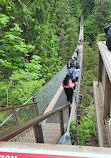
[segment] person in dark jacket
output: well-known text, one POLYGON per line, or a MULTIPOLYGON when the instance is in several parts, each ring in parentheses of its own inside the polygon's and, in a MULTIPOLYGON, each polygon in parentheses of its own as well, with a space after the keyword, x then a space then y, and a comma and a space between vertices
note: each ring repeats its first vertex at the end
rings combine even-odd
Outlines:
POLYGON ((109 26, 105 26, 104 29, 104 30, 106 34, 106 44, 109 50, 111 51, 111 25, 107 25, 109 26))
POLYGON ((67 63, 67 69, 70 69, 71 65, 71 59, 69 59, 67 63))
POLYGON ((72 105, 72 101, 73 91, 74 83, 72 83, 72 78, 71 74, 67 74, 63 81, 62 85, 63 85, 65 93, 67 97, 67 101, 71 103, 72 105))

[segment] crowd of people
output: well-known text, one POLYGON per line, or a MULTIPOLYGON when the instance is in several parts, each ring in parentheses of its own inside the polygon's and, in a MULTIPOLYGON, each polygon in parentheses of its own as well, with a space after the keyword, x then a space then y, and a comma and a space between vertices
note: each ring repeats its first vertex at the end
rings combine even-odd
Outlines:
POLYGON ((78 48, 77 48, 75 52, 74 53, 74 57, 68 60, 67 64, 67 68, 68 72, 66 76, 63 80, 63 83, 62 84, 64 88, 65 93, 67 97, 67 101, 71 103, 72 105, 72 100, 73 92, 77 91, 76 90, 76 85, 78 84, 78 80, 80 73, 80 67, 78 61, 77 63, 77 59, 78 57, 80 52, 78 48))
MULTIPOLYGON (((77 84, 80 73, 80 67, 77 61, 77 59, 79 55, 80 52, 78 48, 77 48, 75 52, 74 53, 74 57, 68 60, 67 66, 68 72, 66 76, 63 80, 63 83, 62 84, 64 88, 65 93, 67 97, 67 101, 71 103, 72 104, 73 89, 75 93, 75 88, 77 84)), ((104 30, 106 34, 106 44, 109 50, 111 51, 111 25, 107 25, 109 26, 105 26, 104 29, 104 30)), ((84 43, 83 42, 82 38, 81 37, 78 42, 78 46, 84 43)))

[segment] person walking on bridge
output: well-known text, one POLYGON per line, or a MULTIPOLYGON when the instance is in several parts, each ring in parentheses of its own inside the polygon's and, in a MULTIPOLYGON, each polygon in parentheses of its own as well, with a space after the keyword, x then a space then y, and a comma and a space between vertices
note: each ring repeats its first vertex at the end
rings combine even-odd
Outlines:
POLYGON ((67 74, 63 81, 62 85, 63 85, 65 93, 67 97, 67 101, 71 103, 72 105, 72 101, 73 91, 74 83, 72 83, 72 78, 71 74, 67 74))

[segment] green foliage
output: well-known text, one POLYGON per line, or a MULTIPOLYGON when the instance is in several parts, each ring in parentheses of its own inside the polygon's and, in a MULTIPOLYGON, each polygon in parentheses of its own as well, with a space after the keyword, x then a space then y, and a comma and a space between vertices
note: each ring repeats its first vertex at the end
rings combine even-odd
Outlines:
POLYGON ((14 71, 13 73, 10 77, 7 83, 7 81, 2 81, 0 86, 1 87, 0 91, 1 95, 1 106, 6 106, 7 102, 6 103, 7 99, 7 89, 8 91, 8 105, 13 105, 22 104, 32 96, 37 91, 41 88, 44 83, 44 79, 39 79, 38 81, 39 76, 36 75, 38 74, 31 72, 27 72, 21 69, 21 71, 19 68, 19 71, 14 71))
POLYGON ((70 125, 70 133, 71 141, 72 145, 77 145, 77 136, 78 138, 77 133, 77 127, 75 122, 73 120, 70 125))
MULTIPOLYGON (((93 105, 90 105, 90 104, 93 99, 93 81, 96 81, 98 77, 98 49, 97 42, 100 41, 105 41, 106 39, 104 31, 104 28, 105 26, 110 24, 111 20, 111 4, 110 0, 92 0, 94 1, 86 0, 82 0, 81 3, 81 4, 84 9, 85 18, 84 27, 84 41, 85 39, 84 46, 84 54, 83 73, 83 78, 81 84, 81 92, 83 96, 83 98, 81 108, 82 111, 81 118, 82 119, 79 126, 79 132, 80 144, 83 145, 89 145, 88 142, 90 142, 97 138, 97 133, 96 131, 94 109, 93 105)), ((77 144, 77 129, 76 125, 72 122, 71 127, 71 131, 70 131, 73 145, 74 144, 77 144)))
POLYGON ((77 43, 78 35, 78 28, 79 20, 76 18, 79 18, 81 13, 80 9, 80 4, 77 0, 75 1, 69 0, 71 1, 57 0, 59 1, 52 0, 48 1, 42 0, 34 0, 30 1, 20 0, 16 1, 10 0, 0 0, 0 12, 1 10, 0 19, 0 76, 1 86, 0 93, 0 106, 8 106, 18 104, 22 104, 34 94, 37 90, 57 73, 66 62, 67 58, 71 57, 77 43))
POLYGON ((91 46, 92 45, 93 45, 96 39, 96 37, 98 34, 99 29, 98 26, 98 21, 95 20, 97 19, 95 19, 93 14, 91 15, 85 20, 84 25, 84 31, 85 41, 89 42, 91 46))
POLYGON ((9 21, 9 17, 3 14, 0 14, 0 29, 2 29, 2 28, 7 26, 7 24, 9 21))
POLYGON ((84 8, 84 13, 86 19, 93 11, 92 11, 94 7, 94 1, 96 0, 83 0, 79 2, 81 3, 83 10, 84 8))
POLYGON ((81 117, 82 120, 81 121, 79 127, 79 133, 81 141, 81 145, 85 145, 86 144, 87 146, 87 143, 89 140, 90 142, 93 137, 97 137, 96 123, 95 118, 95 112, 94 105, 92 104, 90 105, 88 105, 90 106, 86 108, 82 105, 81 104, 81 108, 83 112, 83 113, 81 117))
POLYGON ((107 18, 109 15, 108 9, 109 11, 111 7, 111 3, 110 0, 98 0, 100 1, 95 0, 95 2, 94 13, 93 13, 95 18, 98 22, 98 28, 100 29, 99 32, 103 32, 103 29, 107 22, 107 18))
MULTIPOLYGON (((81 121, 79 126, 78 127, 79 134, 80 144, 81 145, 83 146, 88 144, 88 141, 89 143, 92 139, 97 137, 96 125, 95 118, 94 106, 92 105, 90 105, 90 106, 86 108, 82 105, 81 104, 82 111, 84 111, 81 117, 81 121)), ((71 141, 73 145, 77 145, 77 128, 75 122, 71 122, 70 131, 71 141)))
POLYGON ((78 21, 79 18, 80 20, 81 12, 81 7, 82 9, 81 3, 77 0, 69 0, 69 3, 71 7, 71 12, 72 16, 76 17, 78 21))
MULTIPOLYGON (((78 27, 77 20, 73 15, 74 11, 74 7, 73 5, 75 4, 71 5, 73 3, 75 3, 71 1, 71 2, 67 0, 61 0, 59 4, 58 9, 57 15, 58 19, 57 20, 59 28, 58 27, 57 34, 59 38, 60 45, 59 56, 61 56, 64 60, 65 62, 67 58, 72 56, 73 53, 75 49, 76 43, 77 45, 78 35, 78 31, 79 33, 78 27)), ((80 12, 78 13, 77 9, 76 12, 77 13, 79 17, 80 16, 80 12)), ((76 4, 75 7, 76 9, 76 4)))
POLYGON ((40 79, 41 77, 40 70, 42 66, 40 64, 40 60, 41 58, 39 56, 35 55, 30 56, 30 60, 28 60, 28 58, 30 54, 30 52, 33 52, 35 48, 33 45, 29 44, 25 44, 25 40, 20 37, 21 33, 23 32, 17 23, 13 23, 10 28, 9 25, 9 17, 3 14, 2 14, 0 19, 1 25, 1 29, 2 29, 0 33, 1 37, 0 42, 1 43, 0 48, 0 58, 1 56, 0 63, 0 68, 1 90, 0 88, 1 93, 0 98, 1 96, 1 106, 6 106, 7 104, 7 92, 8 94, 8 106, 13 105, 22 104, 27 100, 38 90, 39 90, 44 83, 44 79, 40 79), (4 27, 5 29, 7 26, 7 31, 4 31, 4 27))
POLYGON ((82 59, 84 59, 83 63, 84 61, 83 74, 83 78, 81 82, 81 89, 83 97, 82 101, 84 106, 89 106, 89 104, 93 98, 93 81, 96 81, 98 76, 97 73, 98 75, 98 58, 97 49, 94 45, 94 48, 90 47, 88 42, 84 42, 84 58, 82 59))
MULTIPOLYGON (((88 15, 86 20, 85 21, 84 26, 85 26, 84 28, 85 40, 89 42, 90 45, 93 45, 95 43, 96 39, 99 36, 100 37, 99 33, 100 34, 104 32, 104 28, 105 26, 110 24, 111 6, 110 0, 96 0, 94 1, 93 2, 94 3, 92 9, 92 10, 90 14, 86 14, 88 15)), ((85 0, 87 5, 88 5, 88 1, 86 0, 85 0)), ((91 2, 93 1, 90 1, 91 2)))
POLYGON ((106 37, 105 33, 100 33, 102 34, 98 34, 98 36, 96 38, 96 42, 101 41, 106 41, 106 37))
POLYGON ((6 78, 8 79, 11 74, 14 69, 15 71, 18 67, 21 68, 25 68, 26 62, 27 57, 29 56, 29 52, 35 51, 34 50, 35 47, 30 44, 28 45, 25 44, 24 39, 23 40, 20 36, 22 31, 18 24, 14 23, 13 22, 14 27, 9 28, 8 20, 5 19, 9 19, 10 18, 2 14, 2 18, 0 20, 1 24, 1 28, 7 27, 7 31, 5 32, 1 32, 5 30, 2 29, 0 33, 1 36, 0 41, 0 55, 1 59, 0 60, 0 70, 1 68, 0 74, 2 79, 6 78), (4 18, 5 20, 3 20, 4 18), (6 22, 3 22, 4 21, 6 22))

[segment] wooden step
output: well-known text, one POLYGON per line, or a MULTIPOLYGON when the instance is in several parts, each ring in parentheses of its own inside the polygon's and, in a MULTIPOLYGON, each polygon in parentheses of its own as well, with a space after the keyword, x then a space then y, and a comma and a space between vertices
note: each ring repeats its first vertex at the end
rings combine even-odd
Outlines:
POLYGON ((58 123, 46 123, 42 125, 43 134, 44 138, 44 143, 47 143, 56 144, 59 140, 61 136, 60 124, 58 123))

